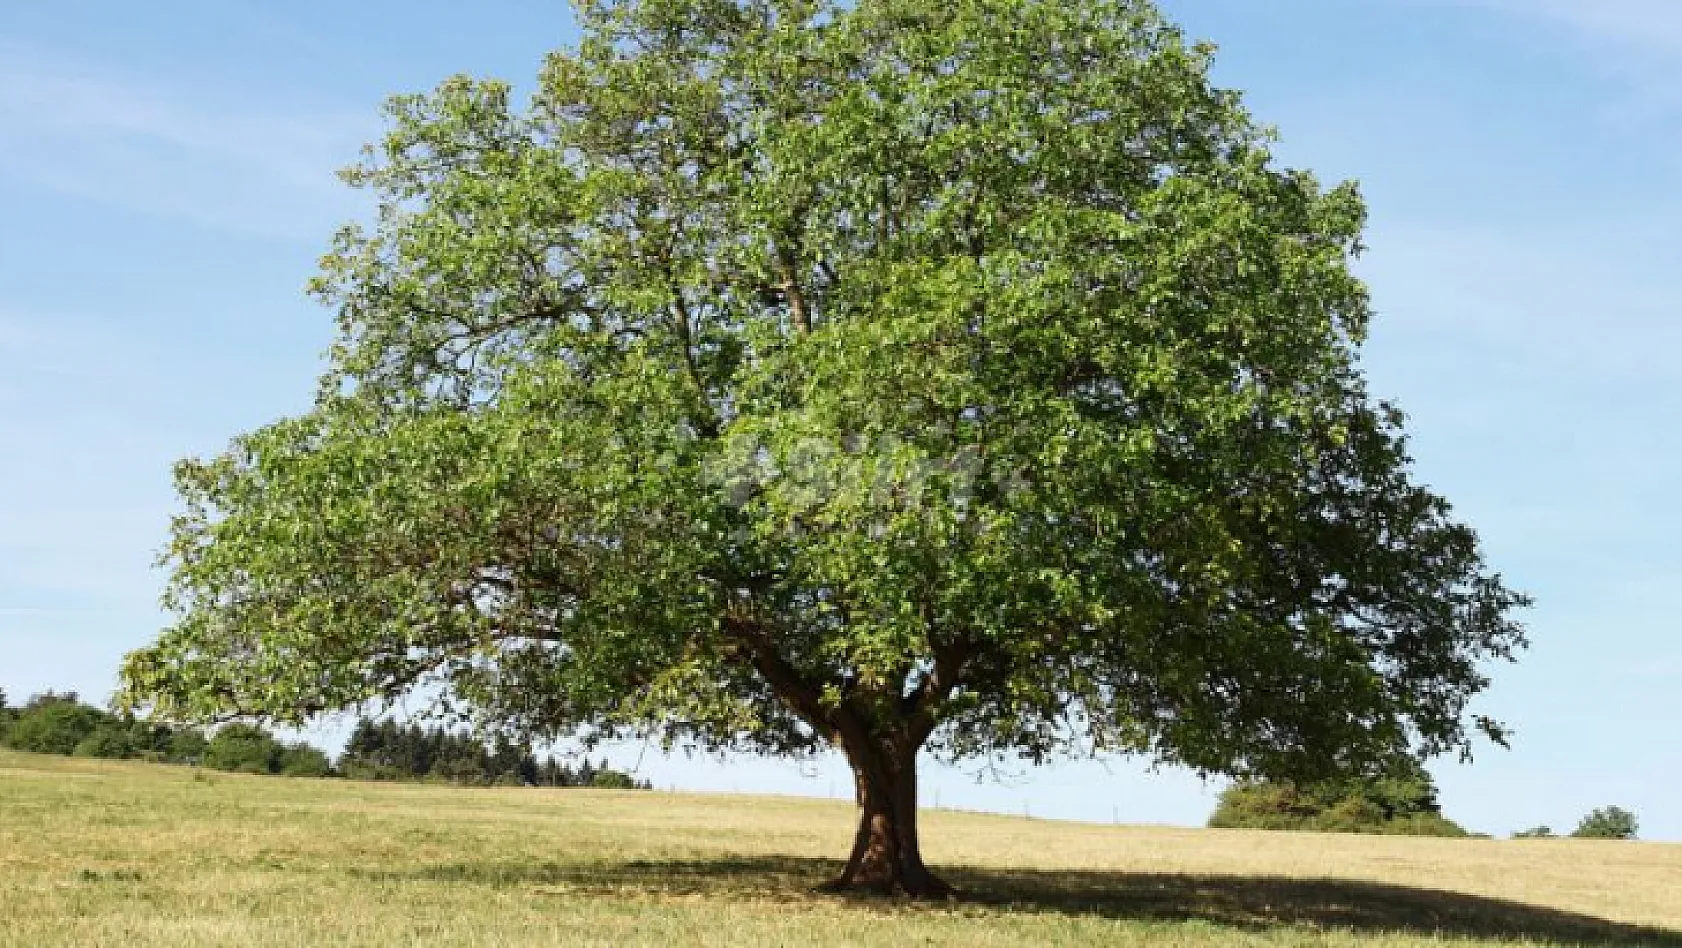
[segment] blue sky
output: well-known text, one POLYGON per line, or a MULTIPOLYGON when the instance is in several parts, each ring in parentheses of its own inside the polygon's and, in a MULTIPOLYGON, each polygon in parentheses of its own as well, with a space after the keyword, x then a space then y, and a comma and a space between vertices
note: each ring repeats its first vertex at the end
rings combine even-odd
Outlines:
MULTIPOLYGON (((1514 750, 1483 749, 1472 766, 1436 765, 1449 815, 1498 835, 1541 822, 1567 829, 1590 807, 1615 803, 1638 811, 1646 837, 1682 841, 1682 637, 1673 603, 1682 587, 1682 319, 1682 2, 1659 0, 1169 0, 1163 6, 1193 34, 1221 45, 1216 75, 1281 132, 1280 156, 1329 180, 1359 179, 1372 207, 1369 251, 1359 264, 1381 313, 1364 359, 1374 390, 1408 410, 1418 472, 1481 531, 1493 564, 1538 599, 1528 619, 1535 645, 1519 665, 1501 668, 1482 708, 1516 726, 1514 750)), ((306 407, 332 321, 300 292, 334 227, 367 211, 332 175, 379 131, 378 104, 387 94, 424 89, 455 71, 529 81, 544 51, 572 37, 564 4, 513 0, 272 4, 253 0, 21 0, 0 5, 0 686, 15 698, 50 687, 106 696, 121 655, 156 633, 160 574, 151 566, 173 508, 168 466, 180 456, 214 452, 237 432, 306 407)), ((926 802, 1069 818, 1197 825, 1208 815, 1216 786, 1123 761, 1069 763, 1042 770, 929 767, 926 802)), ((809 775, 785 762, 665 759, 632 746, 612 752, 665 787, 839 794, 847 781, 834 760, 809 775)))

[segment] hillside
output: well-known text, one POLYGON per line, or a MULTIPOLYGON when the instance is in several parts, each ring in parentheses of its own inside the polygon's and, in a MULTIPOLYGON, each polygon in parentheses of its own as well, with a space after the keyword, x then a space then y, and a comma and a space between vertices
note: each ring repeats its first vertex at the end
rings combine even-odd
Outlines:
POLYGON ((797 799, 576 790, 472 790, 204 773, 185 768, 0 753, 0 946, 119 945, 690 945, 1006 946, 1023 944, 1433 946, 1439 929, 1463 943, 1682 945, 1682 846, 1578 841, 1441 840, 1095 826, 944 812, 925 816, 925 846, 930 862, 973 897, 964 904, 932 907, 842 899, 812 892, 843 856, 854 818, 849 805, 797 799))

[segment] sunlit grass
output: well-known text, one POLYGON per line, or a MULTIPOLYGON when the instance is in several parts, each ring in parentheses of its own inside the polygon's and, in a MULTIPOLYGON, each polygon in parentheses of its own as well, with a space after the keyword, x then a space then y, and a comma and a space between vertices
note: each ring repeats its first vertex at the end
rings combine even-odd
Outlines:
POLYGON ((895 945, 999 946, 1024 944, 1397 946, 1504 943, 1679 946, 1682 938, 1682 847, 1640 843, 1415 839, 1094 826, 944 812, 924 814, 926 856, 967 893, 965 902, 931 906, 821 895, 813 889, 836 870, 852 830, 852 808, 833 802, 776 798, 571 790, 474 790, 209 774, 181 768, 0 753, 0 946, 125 945, 895 945))

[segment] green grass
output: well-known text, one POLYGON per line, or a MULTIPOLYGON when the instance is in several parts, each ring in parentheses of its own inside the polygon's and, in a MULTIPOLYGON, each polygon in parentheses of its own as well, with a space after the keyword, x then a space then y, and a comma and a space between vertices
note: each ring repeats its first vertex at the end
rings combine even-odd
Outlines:
POLYGON ((0 753, 0 946, 610 945, 998 946, 1030 944, 1383 946, 1525 944, 1682 946, 1682 847, 1639 843, 1414 839, 1094 826, 944 812, 924 814, 926 856, 968 896, 961 902, 931 906, 818 894, 814 888, 836 870, 852 828, 852 808, 835 802, 753 797, 571 790, 475 790, 212 774, 181 768, 0 753))

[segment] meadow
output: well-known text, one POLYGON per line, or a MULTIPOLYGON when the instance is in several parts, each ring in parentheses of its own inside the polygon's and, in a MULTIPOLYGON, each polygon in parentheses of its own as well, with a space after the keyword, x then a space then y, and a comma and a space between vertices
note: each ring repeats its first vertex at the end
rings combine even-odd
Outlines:
POLYGON ((853 808, 843 803, 788 798, 586 790, 476 789, 231 775, 170 766, 0 753, 0 946, 661 945, 1003 946, 1024 944, 1206 946, 1637 945, 1682 947, 1682 845, 1574 840, 1461 840, 1099 826, 942 811, 924 813, 925 855, 967 898, 933 906, 821 894, 814 888, 837 869, 853 828, 853 808))

